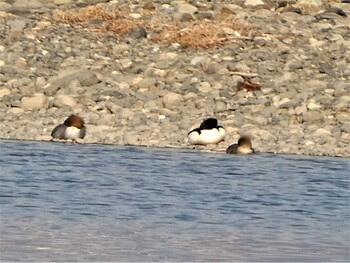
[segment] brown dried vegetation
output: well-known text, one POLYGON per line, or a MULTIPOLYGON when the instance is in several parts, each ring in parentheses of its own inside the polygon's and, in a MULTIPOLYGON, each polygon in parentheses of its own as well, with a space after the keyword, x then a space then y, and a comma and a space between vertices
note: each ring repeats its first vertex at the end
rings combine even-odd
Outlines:
POLYGON ((70 24, 81 23, 93 24, 92 21, 100 21, 102 25, 93 27, 101 31, 108 31, 113 32, 119 35, 124 35, 128 33, 136 27, 143 26, 149 34, 151 41, 163 43, 177 43, 186 48, 211 48, 223 45, 234 37, 246 37, 252 34, 255 28, 246 21, 236 21, 234 14, 226 14, 217 19, 210 20, 204 19, 186 22, 176 21, 175 22, 168 17, 156 12, 158 10, 145 10, 140 14, 140 18, 134 18, 130 16, 130 10, 120 9, 109 10, 103 3, 98 5, 85 7, 80 9, 66 11, 56 10, 53 14, 53 21, 59 23, 66 23, 70 24), (224 28, 237 33, 233 36, 226 33, 224 28))

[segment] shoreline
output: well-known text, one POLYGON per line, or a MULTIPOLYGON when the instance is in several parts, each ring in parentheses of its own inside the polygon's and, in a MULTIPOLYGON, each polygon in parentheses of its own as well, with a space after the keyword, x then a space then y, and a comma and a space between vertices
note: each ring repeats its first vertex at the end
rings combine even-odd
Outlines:
MULTIPOLYGON (((17 139, 6 139, 0 138, 0 141, 9 142, 13 141, 16 142, 27 142, 48 143, 52 143, 74 145, 99 146, 118 147, 130 147, 144 149, 142 148, 167 150, 168 149, 180 150, 184 150, 196 152, 218 154, 225 154, 225 149, 221 148, 220 150, 214 149, 208 149, 204 146, 176 146, 172 145, 164 146, 158 146, 136 145, 121 145, 117 144, 97 143, 86 143, 81 140, 77 142, 67 141, 63 141, 39 140, 17 139)), ((349 156, 340 156, 318 155, 311 155, 291 153, 285 153, 265 152, 261 152, 257 151, 253 154, 226 154, 230 156, 242 156, 240 157, 255 155, 273 155, 294 156, 309 157, 332 158, 336 158, 349 159, 349 156)))
POLYGON ((260 153, 289 154, 316 156, 350 157, 350 60, 350 4, 336 2, 329 2, 333 10, 321 5, 311 11, 299 5, 275 8, 267 5, 246 6, 242 1, 217 1, 213 3, 199 1, 194 5, 180 1, 161 1, 145 5, 141 3, 132 5, 112 1, 96 5, 52 4, 35 7, 21 6, 16 2, 0 6, 0 29, 3 33, 0 39, 0 139, 11 140, 49 141, 51 130, 73 113, 83 117, 88 131, 82 143, 148 147, 165 147, 223 152, 242 135, 252 136, 253 148, 260 153), (215 117, 226 130, 226 140, 220 144, 197 147, 187 146, 187 133, 208 117, 215 117), (298 6, 302 13, 283 9, 298 6))

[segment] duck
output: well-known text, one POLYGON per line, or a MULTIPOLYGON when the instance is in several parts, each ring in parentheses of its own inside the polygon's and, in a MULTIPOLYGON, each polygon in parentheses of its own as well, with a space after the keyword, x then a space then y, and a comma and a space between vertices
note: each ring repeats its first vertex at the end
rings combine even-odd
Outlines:
POLYGON ((65 120, 63 124, 60 124, 53 129, 51 133, 51 135, 53 139, 69 140, 75 140, 79 138, 82 139, 85 137, 86 131, 86 127, 84 126, 84 122, 82 118, 76 115, 72 114, 65 120))
POLYGON ((226 150, 226 153, 229 154, 250 154, 255 153, 255 151, 252 147, 252 145, 251 138, 248 136, 241 136, 238 140, 237 144, 233 144, 229 146, 226 150))
POLYGON ((218 123, 217 119, 213 118, 209 118, 207 119, 206 119, 201 123, 199 127, 192 130, 188 133, 188 140, 189 144, 196 145, 198 145, 217 144, 225 139, 225 135, 226 133, 224 128, 220 125, 218 125, 218 123))

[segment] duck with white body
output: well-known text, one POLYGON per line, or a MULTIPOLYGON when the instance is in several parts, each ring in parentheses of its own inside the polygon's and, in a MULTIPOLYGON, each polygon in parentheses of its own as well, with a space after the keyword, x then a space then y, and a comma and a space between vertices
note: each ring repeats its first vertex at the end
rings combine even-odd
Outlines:
POLYGON ((196 145, 218 144, 220 142, 224 140, 226 134, 225 130, 222 126, 218 125, 218 123, 217 119, 213 118, 209 118, 209 119, 204 120, 199 127, 192 130, 188 133, 188 140, 189 144, 196 145))

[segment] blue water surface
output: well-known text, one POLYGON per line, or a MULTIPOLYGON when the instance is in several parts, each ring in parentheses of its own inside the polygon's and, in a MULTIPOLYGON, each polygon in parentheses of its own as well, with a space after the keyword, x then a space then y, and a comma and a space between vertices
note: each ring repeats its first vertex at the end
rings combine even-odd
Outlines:
POLYGON ((190 149, 164 149, 39 142, 0 141, 0 214, 1 218, 0 233, 0 261, 84 261, 163 262, 167 261, 254 262, 258 261, 279 262, 349 262, 350 231, 349 200, 349 158, 316 157, 261 154, 242 156, 200 152, 190 149))

